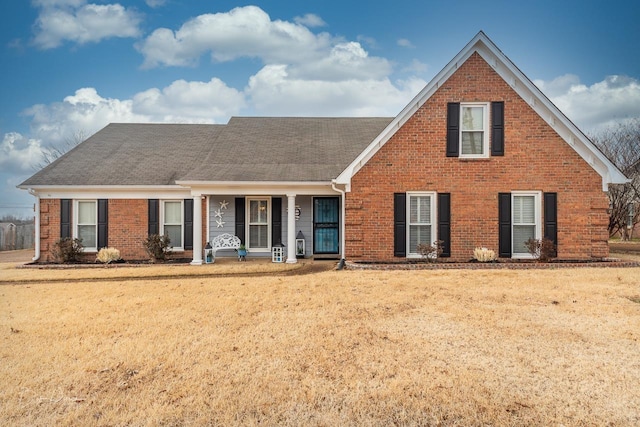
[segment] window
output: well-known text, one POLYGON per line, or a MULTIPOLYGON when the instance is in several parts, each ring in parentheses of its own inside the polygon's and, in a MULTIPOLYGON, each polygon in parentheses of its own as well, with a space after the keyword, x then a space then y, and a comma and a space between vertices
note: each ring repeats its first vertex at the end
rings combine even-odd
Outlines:
POLYGON ((531 257, 524 242, 530 239, 541 239, 540 197, 539 193, 512 193, 512 257, 531 257))
POLYGON ((85 251, 97 251, 97 202, 94 200, 76 200, 75 219, 74 237, 82 240, 82 243, 85 251))
POLYGON ((170 245, 175 250, 183 250, 183 203, 180 199, 176 201, 162 201, 162 210, 161 226, 160 235, 167 235, 170 239, 170 245))
POLYGON ((407 251, 407 256, 420 256, 417 247, 420 243, 431 244, 436 240, 433 226, 435 213, 435 194, 427 193, 407 193, 407 212, 408 216, 407 239, 408 246, 407 251))
POLYGON ((488 112, 488 104, 484 103, 464 103, 460 105, 460 157, 467 157, 471 158, 478 157, 488 157, 488 112))
POLYGON ((269 199, 248 199, 248 231, 247 248, 255 251, 256 249, 260 250, 269 251, 271 246, 269 228, 269 218, 270 206, 269 199))

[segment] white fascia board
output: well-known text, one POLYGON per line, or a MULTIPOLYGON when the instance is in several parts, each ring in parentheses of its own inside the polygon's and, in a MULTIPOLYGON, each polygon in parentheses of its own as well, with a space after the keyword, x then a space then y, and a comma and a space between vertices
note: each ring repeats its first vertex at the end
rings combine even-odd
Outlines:
POLYGON ((190 189, 192 196, 213 195, 273 195, 284 194, 307 195, 334 195, 339 194, 333 189, 330 181, 325 182, 311 181, 307 182, 285 181, 177 181, 176 183, 190 189))
POLYGON ((478 52, 481 56, 543 119, 602 177, 602 189, 607 192, 608 184, 621 184, 629 181, 621 171, 601 152, 592 143, 505 55, 500 50, 481 30, 429 83, 425 87, 345 170, 336 178, 335 182, 350 187, 351 179, 379 150, 446 81, 474 52, 478 52))
POLYGON ((136 185, 126 186, 59 186, 39 185, 37 186, 18 186, 18 188, 27 190, 43 199, 73 198, 74 199, 96 199, 100 198, 113 199, 150 199, 187 198, 192 197, 189 189, 175 185, 157 186, 136 185))

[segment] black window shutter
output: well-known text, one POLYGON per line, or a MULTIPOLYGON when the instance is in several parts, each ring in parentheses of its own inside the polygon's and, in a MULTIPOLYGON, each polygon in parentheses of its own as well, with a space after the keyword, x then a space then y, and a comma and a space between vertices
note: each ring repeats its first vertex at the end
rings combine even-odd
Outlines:
POLYGON ((190 198, 191 199, 184 199, 184 242, 183 249, 193 249, 193 209, 194 199, 190 198))
POLYGON ((148 199, 148 235, 159 234, 159 199, 148 199))
MULTIPOLYGON (((272 245, 274 246, 278 245, 282 243, 282 198, 272 198, 272 207, 271 211, 272 215, 272 245)), ((295 230, 289 230, 289 232, 293 232, 295 230)))
POLYGON ((557 257, 557 193, 544 193, 544 237, 550 239, 556 246, 556 253, 552 254, 557 257))
POLYGON ((512 239, 511 235, 512 231, 511 226, 511 193, 499 193, 498 199, 499 217, 499 257, 511 257, 512 251, 511 241, 512 239))
POLYGON ((438 222, 438 240, 443 241, 442 247, 443 251, 442 252, 441 257, 451 257, 450 221, 450 193, 439 193, 437 202, 438 222))
POLYGON ((61 199, 60 210, 60 238, 71 238, 71 199, 61 199))
POLYGON ((459 157, 459 125, 460 103, 447 103, 447 133, 446 156, 449 157, 459 157))
POLYGON ((99 249, 104 248, 108 246, 108 199, 97 199, 97 210, 98 208, 97 217, 97 248, 99 249))
POLYGON ((245 198, 235 198, 235 235, 240 238, 242 244, 245 244, 245 198))
POLYGON ((504 156, 504 102, 491 102, 491 121, 492 125, 491 130, 491 156, 504 156))
POLYGON ((394 196, 394 256, 399 257, 406 257, 406 193, 395 193, 394 196))

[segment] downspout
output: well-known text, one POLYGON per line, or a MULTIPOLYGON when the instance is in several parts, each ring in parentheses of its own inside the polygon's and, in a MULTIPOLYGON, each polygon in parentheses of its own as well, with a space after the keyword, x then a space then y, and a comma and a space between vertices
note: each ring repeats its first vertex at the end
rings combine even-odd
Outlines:
POLYGON ((341 238, 341 259, 338 265, 337 269, 340 270, 344 267, 346 259, 346 238, 345 234, 346 226, 345 227, 346 219, 346 209, 345 205, 346 195, 346 191, 338 188, 336 186, 335 180, 332 180, 332 189, 337 192, 341 193, 341 238))
POLYGON ((28 192, 36 198, 35 206, 34 208, 35 212, 34 217, 34 224, 35 234, 34 239, 35 253, 32 259, 32 263, 38 261, 41 255, 40 240, 40 198, 33 189, 29 188, 28 192))

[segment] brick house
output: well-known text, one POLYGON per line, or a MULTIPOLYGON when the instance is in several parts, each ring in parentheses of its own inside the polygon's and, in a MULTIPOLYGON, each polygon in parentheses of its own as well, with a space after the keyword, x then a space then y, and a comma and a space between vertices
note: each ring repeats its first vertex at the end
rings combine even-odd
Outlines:
POLYGON ((469 260, 476 246, 492 247, 502 257, 527 258, 523 243, 529 238, 549 238, 556 242, 559 259, 595 259, 608 256, 607 185, 626 182, 625 176, 588 140, 482 32, 478 33, 395 118, 233 118, 225 125, 111 124, 20 185, 37 198, 36 258, 50 261, 52 245, 61 237, 82 237, 89 258, 103 246, 117 247, 125 260, 146 258, 141 242, 149 233, 169 234, 176 256, 192 258, 192 264, 201 264, 203 245, 221 233, 236 234, 246 245, 250 256, 270 256, 271 247, 284 243, 288 262, 296 262, 296 237, 305 238, 305 256, 344 258, 355 261, 397 261, 418 257, 416 244, 443 240, 443 255, 453 260, 469 260))

